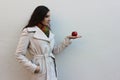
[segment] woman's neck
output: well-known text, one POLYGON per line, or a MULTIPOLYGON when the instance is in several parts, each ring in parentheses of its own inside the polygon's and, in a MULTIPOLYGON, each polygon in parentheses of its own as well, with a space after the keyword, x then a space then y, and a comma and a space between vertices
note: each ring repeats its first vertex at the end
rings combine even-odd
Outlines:
POLYGON ((37 25, 39 29, 40 29, 45 33, 48 38, 49 36, 49 27, 47 26, 45 26, 39 23, 38 25, 37 25))
POLYGON ((39 23, 37 24, 38 28, 42 29, 44 26, 45 28, 45 26, 39 23))

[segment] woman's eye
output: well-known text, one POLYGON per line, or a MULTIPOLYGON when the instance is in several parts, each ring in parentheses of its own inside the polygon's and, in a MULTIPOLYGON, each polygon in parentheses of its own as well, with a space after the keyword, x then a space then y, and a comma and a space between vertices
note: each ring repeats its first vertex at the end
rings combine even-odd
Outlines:
POLYGON ((47 18, 50 16, 48 15, 44 16, 47 18))

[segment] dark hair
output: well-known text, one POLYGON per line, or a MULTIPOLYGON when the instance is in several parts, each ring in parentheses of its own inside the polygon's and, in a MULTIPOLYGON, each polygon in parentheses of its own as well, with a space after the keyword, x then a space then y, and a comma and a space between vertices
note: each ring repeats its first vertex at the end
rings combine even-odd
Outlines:
MULTIPOLYGON (((44 20, 44 18, 46 15, 50 10, 45 6, 39 6, 37 7, 36 7, 32 14, 30 19, 28 23, 24 28, 30 27, 34 27, 35 26, 39 23, 44 20)), ((42 24, 42 23, 41 22, 41 24, 42 24)))

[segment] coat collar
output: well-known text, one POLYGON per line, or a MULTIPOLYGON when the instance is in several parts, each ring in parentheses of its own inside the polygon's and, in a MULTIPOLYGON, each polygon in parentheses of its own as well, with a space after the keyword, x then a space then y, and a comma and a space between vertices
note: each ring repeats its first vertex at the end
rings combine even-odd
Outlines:
POLYGON ((54 38, 54 34, 50 31, 49 38, 47 37, 43 31, 36 26, 31 28, 29 26, 28 31, 35 31, 35 34, 32 36, 35 38, 44 40, 49 41, 54 38))

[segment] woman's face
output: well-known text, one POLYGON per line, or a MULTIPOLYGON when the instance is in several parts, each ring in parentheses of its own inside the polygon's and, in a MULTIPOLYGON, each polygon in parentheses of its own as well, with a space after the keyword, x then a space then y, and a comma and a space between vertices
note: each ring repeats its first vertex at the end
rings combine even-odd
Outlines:
POLYGON ((48 26, 49 26, 50 20, 50 11, 49 11, 44 18, 44 20, 42 22, 43 25, 48 26))

